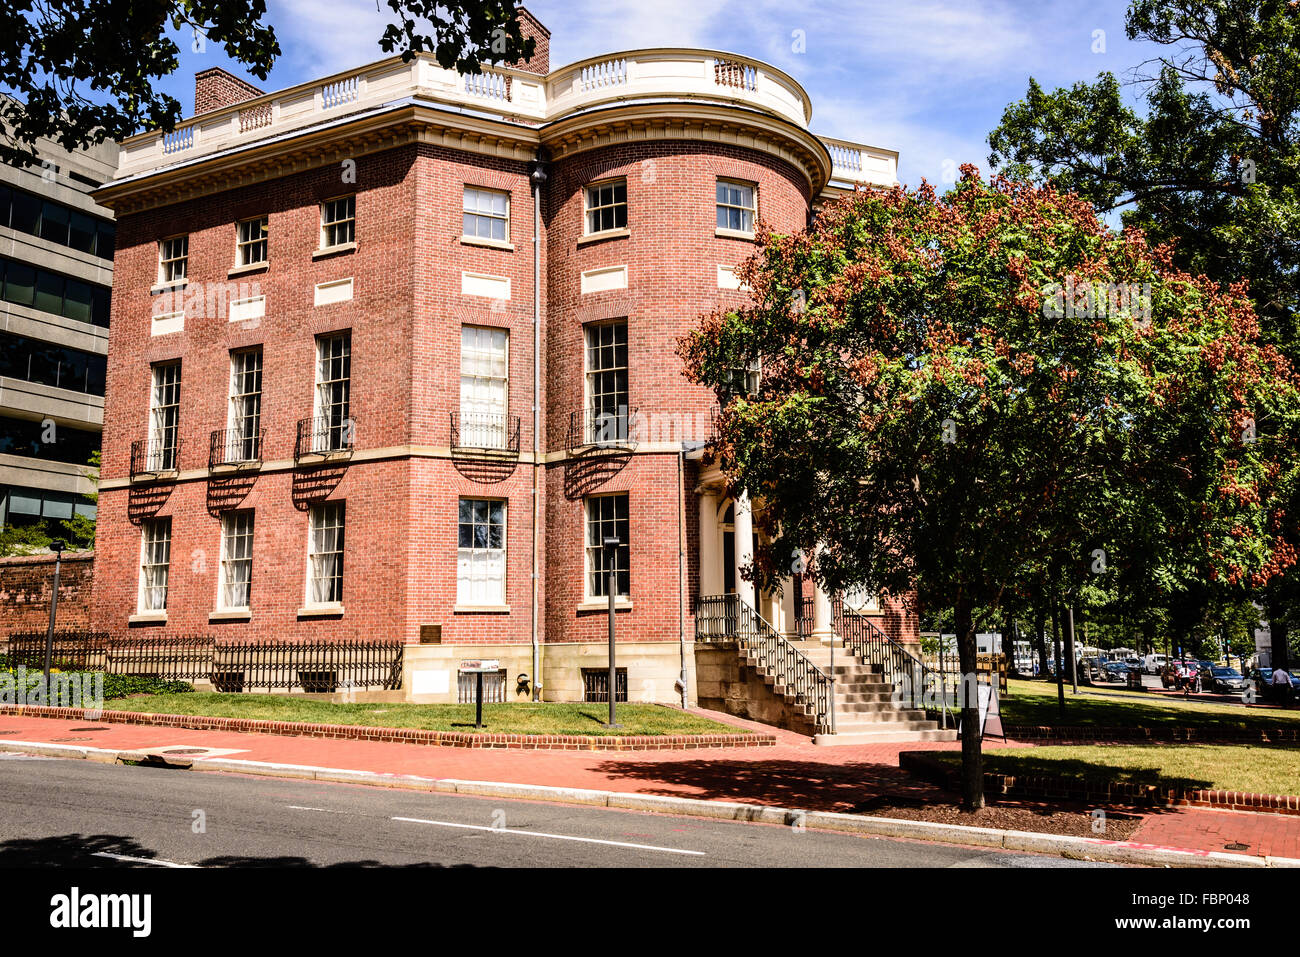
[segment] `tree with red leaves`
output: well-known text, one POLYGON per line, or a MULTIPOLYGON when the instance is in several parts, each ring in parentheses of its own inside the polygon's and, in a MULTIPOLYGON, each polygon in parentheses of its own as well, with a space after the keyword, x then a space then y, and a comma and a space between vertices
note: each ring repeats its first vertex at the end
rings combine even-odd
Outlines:
MULTIPOLYGON (((976 671, 976 636, 1014 597, 1035 593, 1045 569, 1072 562, 1099 574, 1140 574, 1154 590, 1219 580, 1257 587, 1294 563, 1284 506, 1297 480, 1300 379, 1272 345, 1262 341, 1253 308, 1242 287, 1225 287, 1176 269, 1166 247, 1151 248, 1138 231, 1116 233, 1099 222, 1091 205, 1075 196, 1001 178, 986 183, 967 165, 957 186, 942 198, 931 188, 861 191, 827 206, 812 229, 789 237, 760 230, 760 247, 740 271, 752 294, 746 307, 709 315, 678 344, 689 378, 716 390, 721 404, 717 453, 730 483, 762 503, 757 513, 768 536, 747 572, 763 588, 775 587, 796 552, 816 556, 808 570, 830 591, 915 592, 923 608, 954 608, 960 669, 965 676, 976 671), (758 391, 737 390, 737 369, 762 369, 758 391)), ((962 707, 963 803, 970 811, 984 806, 976 701, 964 700, 962 707)))

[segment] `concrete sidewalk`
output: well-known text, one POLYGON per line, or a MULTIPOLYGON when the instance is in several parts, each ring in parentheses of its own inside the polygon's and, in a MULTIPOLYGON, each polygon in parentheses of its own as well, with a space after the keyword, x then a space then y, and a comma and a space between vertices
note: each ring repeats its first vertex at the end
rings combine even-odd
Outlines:
MULTIPOLYGON (((684 798, 829 812, 851 812, 877 796, 950 803, 954 796, 900 771, 897 763, 900 750, 958 749, 959 743, 913 742, 827 748, 814 746, 807 737, 777 730, 778 742, 775 747, 623 753, 561 751, 475 750, 395 743, 322 739, 0 715, 0 745, 9 751, 19 742, 126 751, 154 750, 163 748, 216 749, 222 759, 326 768, 443 780, 493 782, 684 798)), ((1146 811, 1130 842, 1202 853, 1223 852, 1260 857, 1300 858, 1300 817, 1278 814, 1181 808, 1146 811)), ((772 728, 709 712, 700 712, 718 720, 771 732, 772 728)))

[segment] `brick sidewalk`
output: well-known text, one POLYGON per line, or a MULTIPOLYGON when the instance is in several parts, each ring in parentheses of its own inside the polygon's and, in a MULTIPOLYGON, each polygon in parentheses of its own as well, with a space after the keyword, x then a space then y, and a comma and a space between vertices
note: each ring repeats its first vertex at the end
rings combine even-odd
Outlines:
MULTIPOLYGON (((816 748, 806 737, 778 730, 775 747, 628 753, 473 750, 395 743, 303 738, 0 715, 0 740, 64 744, 121 750, 173 747, 202 747, 233 750, 225 758, 443 778, 569 787, 743 802, 816 810, 849 811, 879 795, 951 803, 953 796, 898 769, 900 750, 959 749, 959 742, 923 742, 816 748)), ((1219 851, 1232 842, 1249 845, 1241 854, 1300 857, 1300 816, 1180 808, 1141 812, 1145 819, 1130 840, 1167 847, 1219 851)), ((714 719, 771 732, 775 729, 703 711, 714 719)))

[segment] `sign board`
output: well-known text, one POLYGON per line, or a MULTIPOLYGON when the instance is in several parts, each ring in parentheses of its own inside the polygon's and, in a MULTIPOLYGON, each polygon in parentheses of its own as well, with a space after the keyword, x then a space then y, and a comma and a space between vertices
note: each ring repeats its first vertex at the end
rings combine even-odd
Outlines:
MULTIPOLYGON (((996 735, 1006 739, 1000 716, 998 692, 996 684, 990 683, 976 682, 978 719, 981 727, 981 737, 989 735, 996 735)), ((961 730, 961 718, 958 722, 959 735, 961 730)))
POLYGON ((500 669, 499 660, 493 659, 475 659, 471 660, 461 660, 459 667, 459 673, 497 673, 500 669))

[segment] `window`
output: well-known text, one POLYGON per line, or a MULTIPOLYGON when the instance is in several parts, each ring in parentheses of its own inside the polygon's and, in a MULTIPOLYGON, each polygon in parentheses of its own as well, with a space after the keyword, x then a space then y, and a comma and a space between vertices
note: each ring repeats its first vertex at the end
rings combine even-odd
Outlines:
POLYGON ((0 283, 3 287, 3 300, 20 305, 32 307, 54 314, 103 327, 109 325, 110 288, 83 282, 53 271, 35 268, 26 264, 0 257, 0 283))
POLYGON ((311 507, 310 515, 308 578, 308 602, 312 605, 338 604, 342 602, 343 553, 344 545, 344 502, 335 502, 311 507))
POLYGON ((587 542, 586 546, 587 598, 607 598, 609 579, 609 553, 604 544, 606 537, 615 537, 620 542, 614 554, 614 565, 617 585, 616 596, 627 597, 630 593, 628 496, 624 494, 589 497, 586 502, 587 542))
POLYGON ((184 282, 187 277, 188 235, 161 240, 159 244, 159 275, 158 280, 160 284, 184 282))
POLYGON ((248 462, 260 459, 260 420, 262 381, 262 348, 251 349, 231 353, 230 400, 224 462, 248 462))
POLYGON ((248 266, 265 263, 268 257, 268 218, 266 216, 242 221, 237 224, 237 245, 236 266, 248 266))
POLYGON ((53 428, 39 420, 20 419, 0 414, 0 454, 8 454, 79 465, 87 464, 92 453, 100 448, 100 433, 61 425, 53 428))
POLYGON ((878 597, 872 594, 864 586, 852 586, 844 591, 842 598, 842 605, 846 612, 859 615, 871 612, 880 612, 880 606, 878 597))
POLYGON ((460 397, 460 444, 470 448, 497 449, 505 448, 507 443, 508 363, 508 330, 467 325, 462 327, 460 397))
POLYGON ((471 606, 499 606, 506 604, 506 506, 504 501, 460 499, 459 506, 457 569, 457 604, 471 606))
POLYGON ((349 417, 350 399, 350 332, 346 332, 317 338, 317 366, 315 408, 312 451, 317 452, 341 450, 352 445, 352 425, 349 417))
POLYGON ((355 242, 355 195, 326 201, 322 204, 321 223, 321 248, 326 249, 355 242))
POLYGON ((613 322, 588 326, 586 332, 586 384, 585 441, 595 443, 628 439, 628 365, 627 326, 625 322, 613 322))
POLYGON ((113 226, 110 222, 50 200, 46 200, 19 188, 0 184, 0 224, 82 252, 111 260, 113 253, 113 226))
POLYGON ((717 228, 752 234, 754 229, 755 207, 755 190, 754 185, 718 179, 716 186, 716 222, 717 228))
POLYGON ((615 229, 621 229, 627 227, 627 208, 626 181, 621 180, 587 187, 585 192, 586 200, 586 234, 592 234, 615 229))
POLYGON ((244 610, 250 607, 254 514, 248 511, 226 513, 222 519, 222 530, 219 601, 221 610, 244 610))
POLYGON ((509 237, 509 221, 510 199, 508 192, 468 187, 464 189, 463 211, 463 236, 506 242, 509 237))
POLYGON ((103 396, 106 367, 106 356, 54 345, 50 343, 5 332, 0 332, 0 375, 16 379, 94 395, 103 396))
POLYGON ((152 381, 147 471, 162 471, 175 469, 177 465, 179 418, 179 404, 181 377, 181 366, 178 361, 153 366, 152 381))
POLYGON ((139 610, 143 612, 161 612, 166 610, 171 536, 171 518, 146 520, 142 527, 142 547, 139 610))

